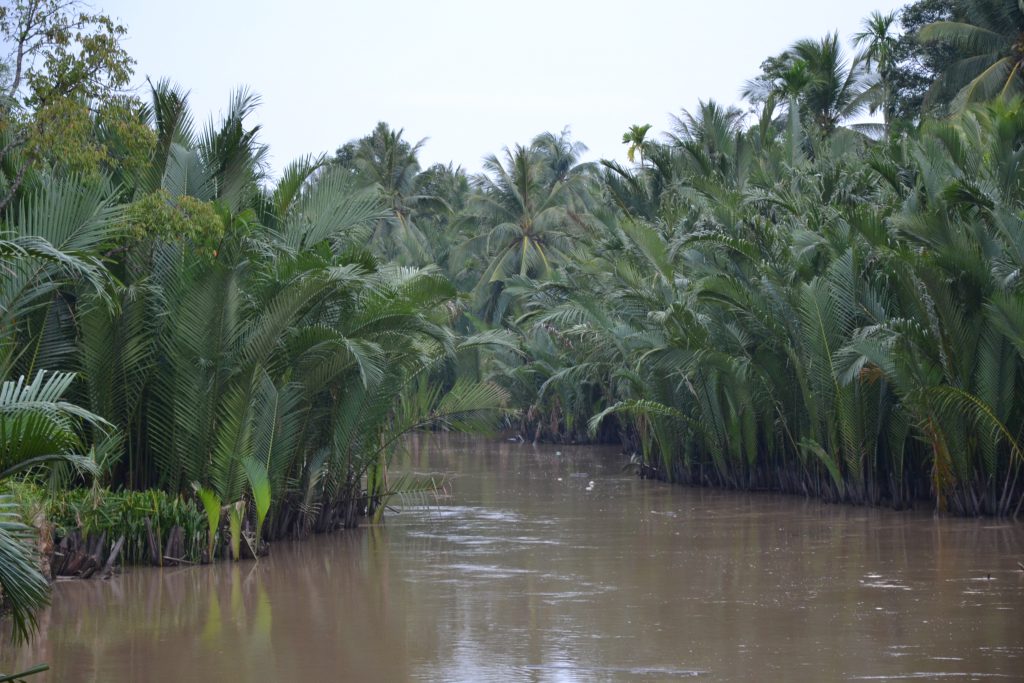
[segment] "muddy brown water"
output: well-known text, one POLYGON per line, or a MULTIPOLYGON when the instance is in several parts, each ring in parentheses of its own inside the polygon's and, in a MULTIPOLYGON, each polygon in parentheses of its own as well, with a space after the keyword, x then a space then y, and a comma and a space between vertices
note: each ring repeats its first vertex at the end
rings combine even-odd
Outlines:
POLYGON ((624 459, 613 449, 519 445, 466 439, 420 438, 396 465, 400 469, 451 474, 451 497, 435 503, 412 498, 382 526, 274 545, 271 556, 257 562, 174 569, 133 569, 109 581, 62 582, 55 587, 52 607, 41 615, 42 632, 31 645, 14 651, 7 641, 0 648, 0 671, 47 661, 53 672, 34 681, 655 681, 691 678, 711 681, 1024 680, 1024 571, 1024 525, 987 520, 934 519, 933 515, 827 505, 791 497, 699 490, 639 480, 620 470, 624 459))

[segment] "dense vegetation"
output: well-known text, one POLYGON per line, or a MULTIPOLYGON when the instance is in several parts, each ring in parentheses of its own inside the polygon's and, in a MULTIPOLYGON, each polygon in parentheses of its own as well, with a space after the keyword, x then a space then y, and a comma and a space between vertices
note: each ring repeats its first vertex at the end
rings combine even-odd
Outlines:
MULTIPOLYGON (((274 183, 265 178, 266 149, 246 120, 257 100, 243 91, 234 97, 224 121, 196 129, 183 92, 165 83, 153 84, 149 103, 98 92, 127 111, 134 126, 113 127, 100 115, 107 103, 84 107, 94 154, 75 167, 32 137, 45 108, 34 89, 24 96, 12 82, 4 120, 4 188, 11 196, 5 215, 0 282, 0 369, 5 379, 0 396, 0 478, 18 475, 50 486, 53 501, 42 506, 53 514, 58 491, 83 485, 138 490, 152 487, 189 498, 205 510, 204 546, 208 560, 221 551, 225 535, 237 559, 246 530, 256 553, 262 539, 353 526, 360 514, 377 514, 391 493, 433 483, 388 479, 386 464, 400 435, 416 428, 465 427, 495 416, 505 393, 493 384, 457 380, 451 366, 478 347, 509 344, 501 335, 457 335, 449 324, 456 311, 457 291, 437 269, 398 266, 364 248, 376 226, 395 217, 378 192, 319 160, 298 160, 274 183)), ((45 599, 45 584, 20 538, 29 532, 13 515, 12 496, 3 497, 4 528, 0 529, 0 584, 13 607, 17 635, 31 624, 31 611, 45 599)), ((158 514, 148 506, 127 506, 136 512, 119 531, 128 537, 125 558, 135 559, 143 515, 159 529, 158 514)), ((74 499, 108 517, 122 514, 110 494, 74 499)), ((44 134, 72 147, 76 142, 59 121, 47 123, 44 134)), ((25 22, 54 7, 31 4, 8 7, 25 22)), ((84 534, 101 531, 84 512, 76 515, 84 534)), ((109 41, 100 43, 119 64, 127 61, 109 41)), ((83 22, 102 35, 108 26, 93 16, 83 22)), ((63 49, 60 43, 37 45, 39 55, 63 49)), ((192 524, 183 524, 192 560, 192 524)), ((85 69, 91 55, 73 57, 85 69)))
MULTIPOLYGON (((266 150, 247 118, 258 100, 240 91, 222 122, 196 128, 183 90, 166 82, 151 84, 146 102, 119 93, 132 68, 117 39, 125 31, 100 15, 66 16, 48 1, 1 4, 0 25, 16 46, 2 107, 0 290, 0 475, 50 487, 52 514, 102 498, 73 490, 103 486, 122 493, 155 488, 188 506, 190 557, 212 559, 227 536, 237 558, 239 544, 354 525, 361 514, 379 514, 388 494, 431 482, 388 481, 387 463, 402 434, 418 428, 479 428, 505 404, 507 425, 528 440, 622 440, 643 474, 694 484, 797 492, 827 499, 908 507, 920 501, 962 514, 1016 515, 1024 501, 1020 480, 1024 365, 1024 52, 1024 11, 1015 0, 920 0, 898 14, 869 16, 851 54, 837 34, 797 41, 744 86, 749 112, 707 101, 681 114, 660 141, 644 123, 623 135, 630 163, 580 163, 585 148, 566 132, 545 134, 487 159, 479 176, 451 165, 420 168, 415 145, 385 123, 326 158, 298 159, 277 180, 266 177, 266 150), (196 530, 200 508, 209 527, 196 530)), ((0 498, 0 580, 22 634, 45 594, 11 496, 0 498)))

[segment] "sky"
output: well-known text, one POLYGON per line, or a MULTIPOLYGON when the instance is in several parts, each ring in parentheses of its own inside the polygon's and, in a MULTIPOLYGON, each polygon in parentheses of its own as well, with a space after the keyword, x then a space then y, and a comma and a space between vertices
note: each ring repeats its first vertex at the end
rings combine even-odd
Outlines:
POLYGON ((386 121, 412 143, 428 137, 419 157, 423 166, 451 161, 475 173, 484 157, 518 143, 527 143, 538 133, 570 127, 573 137, 590 147, 589 159, 625 157, 622 135, 632 124, 650 124, 659 132, 670 129, 670 116, 708 99, 739 105, 742 83, 758 74, 760 62, 803 37, 820 37, 836 29, 847 40, 872 10, 891 11, 908 0, 778 0, 774 2, 671 0, 379 0, 375 3, 361 0, 177 0, 172 5, 144 0, 90 0, 90 4, 118 19, 129 28, 125 47, 136 60, 136 86, 165 76, 190 91, 191 106, 199 123, 224 111, 233 91, 244 85, 263 99, 252 121, 261 125, 262 140, 270 146, 272 174, 300 155, 328 152, 371 131, 378 121, 386 121))

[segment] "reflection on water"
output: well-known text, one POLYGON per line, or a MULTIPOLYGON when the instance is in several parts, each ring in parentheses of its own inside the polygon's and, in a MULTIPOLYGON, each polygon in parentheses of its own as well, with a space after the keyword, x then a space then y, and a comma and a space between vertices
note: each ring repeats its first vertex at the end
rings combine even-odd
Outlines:
POLYGON ((44 661, 52 665, 51 681, 295 680, 451 681, 756 680, 945 680, 1018 679, 1024 671, 1024 576, 1015 563, 1024 557, 1024 532, 1019 525, 834 506, 784 497, 705 491, 641 481, 619 471, 623 460, 610 449, 539 447, 458 439, 418 439, 398 467, 409 471, 454 473, 453 497, 435 506, 414 507, 389 517, 387 525, 277 545, 261 562, 159 570, 133 570, 113 580, 59 583, 52 608, 41 615, 43 633, 32 645, 15 652, 6 642, 0 655, 0 671, 44 661))

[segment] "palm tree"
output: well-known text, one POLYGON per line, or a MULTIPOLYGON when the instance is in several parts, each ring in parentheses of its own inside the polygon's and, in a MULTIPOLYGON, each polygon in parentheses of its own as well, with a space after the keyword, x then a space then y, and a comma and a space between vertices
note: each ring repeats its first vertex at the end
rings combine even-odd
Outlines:
POLYGON ((217 202, 230 221, 254 205, 261 194, 261 184, 266 178, 268 149, 259 140, 260 126, 248 127, 246 121, 260 104, 259 97, 243 88, 233 93, 225 117, 218 123, 211 118, 203 128, 197 132, 188 104, 188 92, 166 80, 150 83, 152 102, 148 110, 149 121, 155 130, 157 142, 151 165, 136 190, 139 196, 163 189, 172 197, 188 196, 203 201, 217 202))
POLYGON ((164 186, 164 181, 172 155, 178 148, 190 148, 194 142, 194 124, 188 104, 188 93, 165 78, 154 83, 149 80, 151 101, 147 110, 150 125, 156 134, 157 142, 149 172, 145 174, 142 180, 135 188, 138 193, 154 192, 164 186))
POLYGON ((807 82, 800 92, 800 100, 806 114, 810 116, 820 131, 826 135, 831 134, 845 121, 855 117, 869 106, 871 94, 871 79, 865 60, 858 56, 848 60, 840 44, 838 33, 832 33, 819 40, 806 39, 795 42, 790 49, 794 65, 800 63, 806 64, 807 82))
POLYGON ((456 276, 460 265, 452 261, 451 257, 454 249, 466 239, 463 232, 468 223, 462 219, 471 191, 469 176, 463 168, 452 163, 444 164, 436 163, 417 175, 415 183, 415 195, 432 198, 417 211, 416 220, 417 226, 430 243, 434 262, 443 268, 451 279, 462 289, 471 287, 470 283, 458 282, 456 276))
POLYGON ((451 209, 438 197, 420 192, 417 180, 421 170, 418 155, 427 139, 412 144, 402 138, 404 130, 391 128, 386 122, 379 122, 370 134, 343 147, 335 159, 335 165, 348 166, 359 182, 377 191, 390 214, 379 221, 374 231, 373 241, 384 258, 400 260, 403 264, 423 266, 434 260, 433 246, 417 224, 417 214, 433 212, 443 213, 451 209))
POLYGON ((683 109, 680 117, 672 115, 673 132, 670 136, 671 140, 678 145, 690 142, 696 143, 710 155, 719 154, 731 144, 736 133, 741 131, 744 117, 744 113, 735 106, 724 107, 713 100, 705 101, 701 100, 695 113, 683 109))
POLYGON ((645 139, 647 134, 651 128, 650 124, 637 125, 633 124, 629 129, 622 137, 622 143, 629 145, 627 152, 627 157, 632 164, 635 160, 635 156, 639 154, 640 162, 641 167, 643 165, 645 148, 646 144, 645 139))
POLYGON ((899 13, 895 11, 885 14, 876 10, 862 21, 862 29, 852 37, 855 45, 865 47, 862 56, 868 69, 877 64, 878 71, 883 71, 892 66, 897 39, 893 32, 899 13))
POLYGON ((673 145, 681 151, 688 170, 692 169, 691 181, 700 182, 702 176, 712 173, 729 176, 736 162, 743 131, 744 112, 735 107, 724 107, 713 100, 700 102, 695 113, 683 109, 681 117, 672 116, 673 130, 669 137, 673 145))
MULTIPOLYGON (((898 16, 898 12, 883 13, 875 11, 862 21, 862 29, 853 38, 854 45, 863 46, 861 56, 868 71, 875 66, 880 77, 879 82, 882 91, 879 102, 887 128, 894 109, 893 94, 891 89, 890 80, 895 63, 896 52, 899 40, 894 31, 898 16)), ((872 112, 876 109, 873 103, 872 112)))
POLYGON ((260 184, 266 179, 268 148, 259 141, 260 126, 247 127, 246 121, 260 104, 259 96, 241 87, 232 95, 226 115, 218 127, 211 119, 195 143, 195 150, 212 185, 212 198, 223 206, 234 216, 251 207, 259 195, 260 184))
POLYGON ((484 161, 484 173, 473 179, 477 192, 471 197, 468 210, 483 228, 480 234, 463 244, 464 251, 480 254, 485 261, 477 286, 479 292, 497 286, 498 290, 490 292, 492 301, 506 281, 513 276, 537 278, 547 276, 557 262, 564 260, 576 242, 585 219, 577 210, 581 176, 568 172, 561 178, 552 178, 550 160, 539 148, 517 145, 512 150, 506 149, 504 162, 492 155, 484 161))
MULTIPOLYGON (((34 471, 56 464, 67 463, 91 473, 96 473, 95 461, 81 454, 85 451, 80 429, 84 422, 103 429, 111 426, 101 418, 67 401, 65 396, 75 378, 73 374, 39 372, 30 382, 23 376, 15 381, 4 381, 0 390, 0 482, 19 474, 34 471)), ((49 585, 46 577, 41 574, 35 550, 36 531, 21 523, 14 498, 9 494, 0 494, 0 593, 11 612, 14 627, 13 635, 16 640, 27 638, 36 626, 34 612, 48 602, 49 585)))
POLYGON ((589 151, 584 143, 572 140, 570 128, 566 127, 560 133, 544 132, 534 138, 530 146, 545 160, 546 170, 546 183, 552 186, 556 183, 569 184, 579 200, 585 199, 579 191, 584 189, 584 177, 593 169, 591 164, 581 162, 581 157, 589 151))
POLYGON ((758 77, 746 81, 741 91, 742 97, 757 105, 764 104, 771 98, 784 103, 799 95, 811 80, 806 62, 794 58, 788 50, 765 61, 761 66, 762 72, 758 77))
POLYGON ((57 322, 69 316, 71 300, 64 294, 71 285, 79 284, 92 290, 101 303, 106 299, 113 281, 97 255, 98 250, 118 234, 120 211, 115 205, 112 189, 102 182, 83 185, 73 178, 61 180, 46 180, 23 198, 0 244, 0 369, 6 377, 15 374, 32 374, 41 367, 55 367, 73 348, 73 339, 57 345, 43 344, 43 333, 57 322))
POLYGON ((964 56, 945 71, 932 87, 931 98, 944 89, 952 89, 957 92, 952 104, 959 110, 971 103, 986 101, 997 97, 1009 99, 1024 92, 1024 7, 1016 0, 968 0, 962 4, 966 19, 961 22, 937 22, 922 28, 919 38, 925 42, 946 42, 960 50, 964 56))

